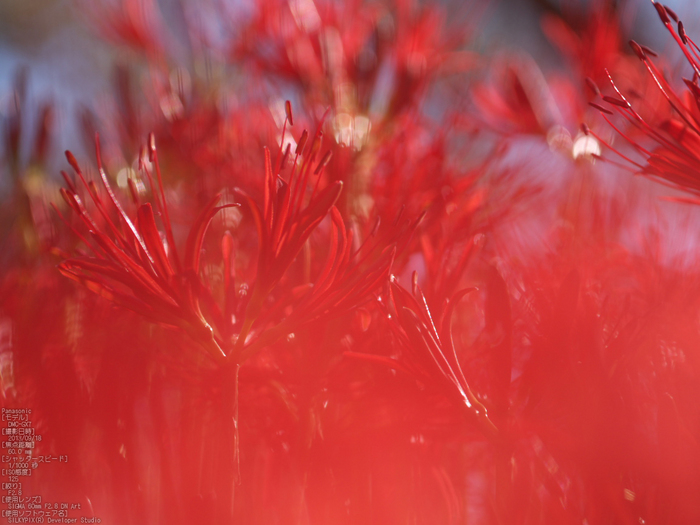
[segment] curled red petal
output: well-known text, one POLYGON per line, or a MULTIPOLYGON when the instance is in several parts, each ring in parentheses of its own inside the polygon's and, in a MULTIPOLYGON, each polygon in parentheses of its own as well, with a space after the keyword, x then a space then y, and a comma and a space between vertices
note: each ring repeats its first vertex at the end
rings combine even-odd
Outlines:
POLYGON ((216 206, 222 196, 219 194, 214 197, 200 213, 194 222, 187 239, 185 253, 185 269, 193 271, 195 275, 199 272, 200 253, 205 233, 211 221, 218 211, 227 208, 239 206, 238 203, 216 206))

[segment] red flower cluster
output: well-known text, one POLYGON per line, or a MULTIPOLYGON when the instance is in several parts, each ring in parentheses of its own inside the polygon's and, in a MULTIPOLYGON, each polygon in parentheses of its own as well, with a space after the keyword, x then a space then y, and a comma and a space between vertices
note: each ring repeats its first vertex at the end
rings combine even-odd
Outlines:
MULTIPOLYGON (((74 175, 63 173, 63 188, 48 175, 53 111, 42 109, 33 148, 22 154, 27 100, 21 77, 6 121, 4 171, 12 176, 3 216, 0 297, 0 390, 3 408, 30 409, 35 435, 16 469, 18 446, 3 456, 3 517, 23 519, 20 496, 41 496, 43 513, 66 501, 65 514, 42 514, 42 519, 101 519, 100 523, 461 524, 690 524, 700 522, 700 358, 699 249, 680 235, 681 215, 654 203, 650 188, 635 179, 612 185, 604 181, 618 165, 599 149, 619 132, 635 149, 623 165, 695 194, 699 192, 700 52, 671 8, 653 4, 695 72, 682 96, 662 73, 655 52, 634 42, 624 51, 629 10, 598 0, 579 14, 571 4, 542 18, 543 31, 567 58, 567 69, 553 73, 520 51, 491 60, 467 49, 472 36, 444 6, 403 1, 257 0, 245 3, 181 3, 173 13, 145 0, 85 2, 82 13, 112 44, 129 47, 134 64, 117 66, 113 102, 82 114, 83 131, 91 142, 98 131, 95 165, 65 153, 74 175), (577 129, 592 107, 608 121, 577 129), (164 21, 175 17, 187 32, 186 40, 164 21), (610 79, 611 94, 598 89, 610 79)), ((474 6, 461 12, 474 22, 474 6)))
POLYGON ((700 49, 691 38, 686 35, 683 23, 672 9, 659 3, 653 3, 663 24, 673 37, 692 69, 692 79, 683 79, 685 91, 679 92, 656 65, 652 59, 657 56, 652 50, 634 41, 629 42, 631 49, 644 66, 663 98, 659 107, 654 108, 653 120, 643 117, 608 75, 610 82, 615 91, 615 95, 601 95, 599 89, 595 89, 609 109, 596 103, 591 103, 609 123, 608 116, 616 112, 623 116, 630 131, 619 130, 621 135, 630 142, 636 152, 644 156, 646 164, 636 162, 619 153, 644 174, 694 194, 700 191, 697 146, 700 142, 700 87, 697 82, 700 75, 700 49), (642 138, 650 140, 653 149, 643 143, 642 138), (641 137, 635 141, 635 136, 641 137))

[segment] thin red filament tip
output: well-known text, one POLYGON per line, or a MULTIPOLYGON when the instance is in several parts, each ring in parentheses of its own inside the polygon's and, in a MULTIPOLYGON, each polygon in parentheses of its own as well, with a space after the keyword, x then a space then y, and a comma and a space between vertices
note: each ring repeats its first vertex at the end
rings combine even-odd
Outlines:
POLYGON ((295 151, 295 155, 299 155, 303 150, 305 146, 308 139, 308 132, 305 128, 305 130, 303 130, 302 134, 297 144, 297 146, 295 151))
POLYGON ((65 171, 60 171, 61 174, 68 187, 73 193, 77 193, 75 185, 70 177, 65 171))
POLYGON ((332 156, 332 154, 331 150, 328 150, 324 155, 316 168, 314 172, 314 175, 318 175, 326 166, 329 162, 332 156))
POLYGON ((592 102, 589 102, 589 105, 594 108, 606 114, 613 115, 613 112, 596 103, 592 102))
POLYGON ((585 81, 588 87, 599 97, 601 93, 600 90, 597 85, 590 77, 586 77, 585 81))
POLYGON ((603 100, 611 104, 624 108, 628 108, 631 106, 630 105, 627 101, 619 99, 614 97, 608 96, 603 96, 603 100))
POLYGON ((317 131, 317 132, 312 141, 309 150, 309 158, 310 160, 314 159, 321 147, 323 135, 323 131, 317 131))
POLYGON ((641 47, 645 54, 654 57, 658 57, 658 55, 657 53, 647 46, 643 45, 641 45, 641 47))
POLYGON ((667 11, 665 7, 659 3, 655 3, 653 4, 661 20, 664 24, 670 24, 670 19, 667 11))
POLYGON ((291 103, 288 99, 285 102, 285 110, 287 119, 292 127, 294 124, 291 103))
POLYGON ((687 45, 688 43, 687 35, 686 35, 682 21, 678 21, 678 33, 684 45, 687 45))
POLYGON ((101 157, 101 149, 100 145, 99 134, 97 133, 96 132, 94 138, 95 142, 95 146, 96 158, 97 166, 99 170, 103 170, 102 158, 101 157))
POLYGON ((90 191, 97 201, 101 203, 102 201, 100 198, 97 186, 94 181, 90 180, 89 182, 88 180, 88 187, 90 191))
POLYGON ((153 133, 149 133, 148 140, 148 152, 149 160, 152 164, 154 162, 155 152, 156 154, 156 149, 155 138, 153 133))
POLYGON ((669 7, 665 5, 664 8, 669 17, 674 20, 675 23, 679 22, 679 18, 675 12, 669 7))
POLYGON ((633 40, 629 40, 629 44, 633 51, 638 57, 641 60, 645 60, 646 58, 644 51, 640 45, 636 42, 633 40))
POLYGON ((65 153, 66 158, 68 162, 71 166, 76 172, 76 173, 80 173, 81 170, 77 161, 73 154, 68 150, 66 150, 65 153))
POLYGON ((140 199, 138 194, 138 190, 134 181, 130 176, 127 180, 128 185, 132 199, 135 205, 140 206, 140 199))
POLYGON ((288 143, 286 147, 285 151, 280 164, 280 171, 282 168, 283 170, 286 165, 290 154, 291 148, 291 143, 288 143))

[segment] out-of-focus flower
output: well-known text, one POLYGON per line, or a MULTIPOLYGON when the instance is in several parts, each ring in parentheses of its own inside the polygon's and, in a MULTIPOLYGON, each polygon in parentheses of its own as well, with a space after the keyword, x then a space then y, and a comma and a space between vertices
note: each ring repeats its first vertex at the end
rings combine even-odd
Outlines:
POLYGON ((488 128, 507 135, 516 133, 523 134, 540 134, 546 136, 553 126, 563 124, 563 117, 551 87, 539 67, 530 56, 523 53, 511 59, 507 58, 493 65, 488 71, 489 79, 485 82, 476 85, 473 89, 473 103, 478 117, 488 128))
MULTIPOLYGON (((369 116, 376 126, 406 111, 414 111, 416 102, 426 89, 428 80, 444 72, 465 71, 473 65, 473 57, 460 49, 468 32, 461 26, 459 30, 446 26, 441 9, 434 5, 420 5, 403 1, 374 3, 357 0, 343 3, 308 0, 281 1, 277 0, 262 0, 253 7, 254 14, 248 29, 231 44, 232 61, 250 61, 269 74, 292 80, 303 88, 302 94, 307 107, 330 106, 340 115, 348 115, 352 118, 369 116)), ((469 15, 475 16, 473 7, 469 15)))
POLYGON ((10 194, 0 213, 0 242, 6 248, 0 257, 0 268, 10 268, 16 265, 32 264, 50 249, 55 240, 56 231, 50 217, 50 201, 58 197, 58 185, 51 180, 48 168, 51 157, 51 147, 54 140, 55 111, 54 104, 45 102, 38 105, 36 113, 31 107, 33 100, 28 96, 27 71, 21 68, 17 73, 11 96, 4 99, 0 112, 4 126, 2 137, 3 147, 0 168, 0 174, 7 185, 2 189, 10 194), (33 133, 28 149, 24 147, 29 132, 33 133), (33 124, 30 118, 37 118, 33 124))
POLYGON ((104 2, 79 2, 82 14, 89 18, 91 26, 96 29, 102 37, 132 48, 147 55, 151 60, 156 60, 162 57, 167 42, 163 42, 165 25, 156 2, 152 0, 108 0, 104 2))
MULTIPOLYGON (((573 2, 562 2, 561 13, 557 15, 549 13, 542 17, 541 25, 546 36, 559 50, 567 61, 567 66, 575 76, 581 99, 591 98, 592 94, 584 87, 585 79, 590 79, 596 83, 601 83, 605 78, 605 69, 627 74, 632 72, 630 67, 632 59, 622 45, 631 25, 632 10, 627 2, 613 2, 609 0, 595 0, 584 7, 573 2)), ((583 100, 570 102, 580 104, 579 111, 584 111, 583 100)))

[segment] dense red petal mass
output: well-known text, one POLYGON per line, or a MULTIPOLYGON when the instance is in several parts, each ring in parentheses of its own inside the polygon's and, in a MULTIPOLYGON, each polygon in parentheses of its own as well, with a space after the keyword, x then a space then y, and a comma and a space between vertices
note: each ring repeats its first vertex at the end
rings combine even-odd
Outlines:
POLYGON ((0 279, 1 523, 376 525, 700 524, 700 245, 696 239, 700 198, 700 49, 673 7, 611 1, 503 2, 538 31, 531 55, 506 37, 508 17, 475 2, 387 0, 270 0, 230 1, 76 0, 71 9, 114 53, 113 85, 97 105, 86 101, 78 113, 79 132, 59 166, 52 160, 65 107, 32 99, 25 70, 0 102, 2 153, 0 160, 0 279), (636 10, 651 12, 681 53, 682 67, 646 46, 644 31, 632 30, 636 10))

